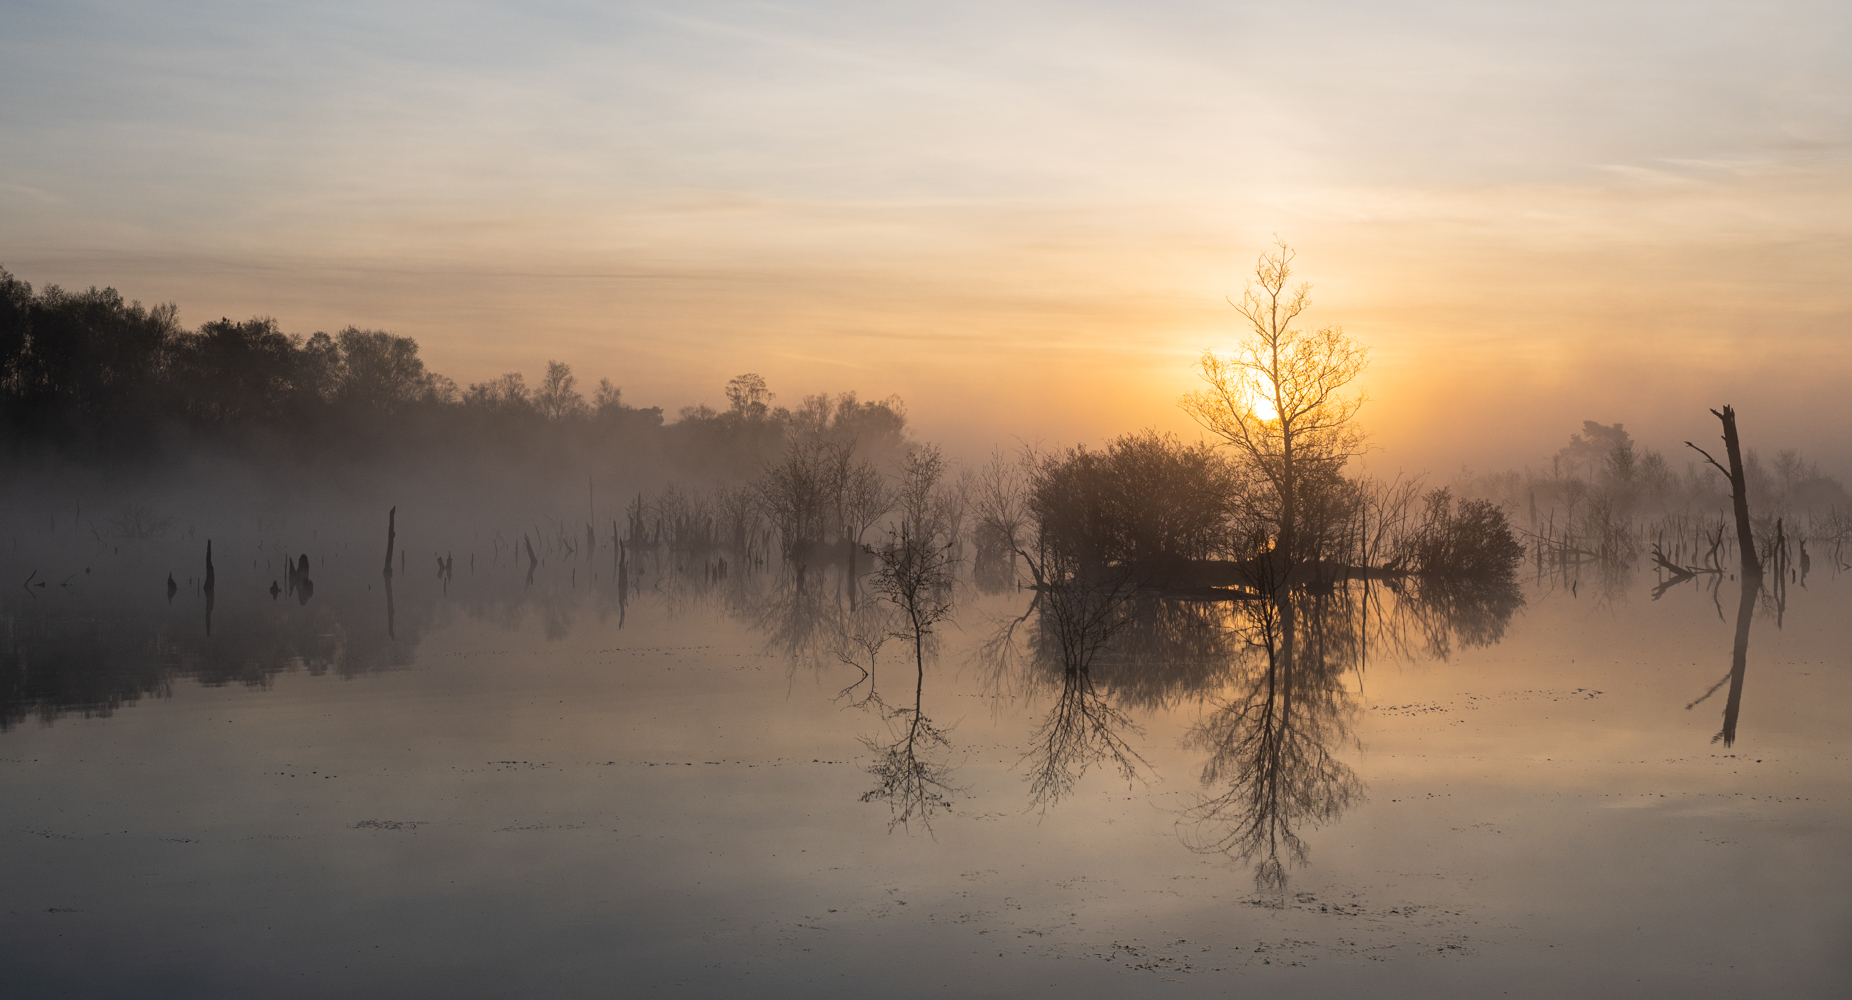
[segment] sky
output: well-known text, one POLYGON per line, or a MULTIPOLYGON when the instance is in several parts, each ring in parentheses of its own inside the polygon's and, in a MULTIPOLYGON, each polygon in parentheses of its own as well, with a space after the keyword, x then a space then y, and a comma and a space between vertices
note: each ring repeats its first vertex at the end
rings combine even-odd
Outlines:
POLYGON ((1840 3, 881 3, 201 3, 0 0, 0 264, 34 285, 113 286, 134 300, 177 303, 184 324, 265 314, 299 334, 354 325, 416 336, 429 366, 462 384, 563 359, 587 382, 610 376, 636 405, 718 404, 733 374, 760 372, 784 404, 821 390, 904 397, 916 434, 973 455, 997 445, 1090 443, 1143 427, 1198 434, 1177 405, 1202 350, 1232 347, 1241 329, 1229 304, 1276 235, 1297 249, 1297 277, 1313 284, 1312 326, 1339 325, 1372 351, 1363 389, 1372 470, 1437 474, 1544 463, 1586 419, 1616 422, 1667 453, 1718 432, 1707 408, 1733 402, 1750 445, 1802 448, 1831 471, 1852 472, 1852 108, 1852 5, 1840 3))

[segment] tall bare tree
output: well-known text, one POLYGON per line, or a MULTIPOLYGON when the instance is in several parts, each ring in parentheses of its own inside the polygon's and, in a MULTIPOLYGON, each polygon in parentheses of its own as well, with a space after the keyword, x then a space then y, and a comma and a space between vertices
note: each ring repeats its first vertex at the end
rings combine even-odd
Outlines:
POLYGON ((577 390, 577 379, 568 364, 554 360, 548 360, 546 375, 534 396, 534 402, 537 409, 549 420, 559 420, 582 415, 587 408, 584 400, 577 390))
POLYGON ((1230 301, 1247 325, 1245 340, 1226 357, 1205 350, 1196 368, 1206 387, 1183 397, 1179 404, 1197 422, 1232 446, 1271 502, 1262 517, 1274 523, 1276 557, 1289 566, 1303 555, 1298 551, 1301 512, 1309 489, 1335 476, 1349 458, 1360 452, 1363 436, 1354 419, 1365 396, 1344 393, 1367 365, 1367 349, 1351 340, 1338 326, 1307 331, 1293 324, 1310 305, 1310 284, 1288 285, 1295 252, 1282 241, 1259 256, 1253 278, 1239 301, 1230 301))

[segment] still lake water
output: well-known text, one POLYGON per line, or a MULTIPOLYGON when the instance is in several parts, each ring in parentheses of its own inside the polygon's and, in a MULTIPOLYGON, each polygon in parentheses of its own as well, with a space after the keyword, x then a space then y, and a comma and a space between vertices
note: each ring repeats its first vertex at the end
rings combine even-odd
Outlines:
POLYGON ((311 599, 267 593, 278 545, 223 540, 210 626, 196 580, 162 592, 181 543, 47 571, 49 585, 0 596, 0 942, 7 996, 1063 996, 1386 995, 1848 996, 1852 977, 1852 580, 1817 571, 1754 606, 1743 668, 1732 676, 1739 584, 1699 579, 1652 599, 1652 575, 1526 582, 1517 601, 1341 589, 1295 608, 1295 666, 1285 668, 1218 606, 1147 600, 1079 678, 1061 670, 1032 593, 965 586, 920 679, 898 639, 878 648, 873 700, 861 672, 883 608, 829 573, 662 571, 640 558, 618 593, 608 559, 549 559, 529 586, 505 546, 458 556, 448 583, 412 561, 387 594, 376 563, 343 546, 319 557, 311 599), (876 774, 916 698, 945 741, 915 747, 943 802, 882 794, 876 774))

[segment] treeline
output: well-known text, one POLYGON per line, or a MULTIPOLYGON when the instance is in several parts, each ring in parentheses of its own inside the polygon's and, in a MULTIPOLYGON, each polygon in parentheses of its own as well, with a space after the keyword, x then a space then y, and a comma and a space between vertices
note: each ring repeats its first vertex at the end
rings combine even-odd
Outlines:
POLYGON ((113 462, 168 459, 189 450, 214 447, 254 461, 366 460, 395 458, 513 462, 523 467, 574 466, 588 453, 625 458, 693 478, 721 475, 779 457, 793 436, 856 442, 863 454, 891 454, 906 440, 906 414, 898 398, 863 402, 854 393, 809 396, 794 408, 778 407, 759 375, 741 375, 726 386, 728 408, 689 407, 667 420, 661 407, 634 407, 609 378, 583 386, 570 365, 553 360, 535 385, 517 372, 465 386, 426 368, 414 339, 351 326, 334 334, 286 335, 273 319, 216 320, 190 330, 180 325, 174 305, 143 306, 108 288, 71 292, 52 285, 39 290, 0 268, 0 440, 12 461, 36 456, 113 462))
MULTIPOLYGON (((1688 447, 1679 461, 1637 442, 1619 422, 1609 425, 1588 419, 1545 466, 1466 476, 1457 487, 1464 494, 1487 499, 1508 513, 1544 552, 1575 559, 1630 563, 1655 545, 1684 558, 1695 549, 1714 559, 1727 540, 1721 531, 1732 510, 1732 490, 1726 476, 1688 447)), ((1836 551, 1852 538, 1852 496, 1841 483, 1794 449, 1778 449, 1770 462, 1752 445, 1743 454, 1745 491, 1759 551, 1766 553, 1786 546, 1790 540, 1825 542, 1836 551)))
MULTIPOLYGON (((1683 449, 1684 459, 1675 462, 1658 450, 1638 444, 1620 422, 1608 426, 1588 419, 1580 433, 1571 434, 1567 445, 1551 457, 1548 467, 1469 476, 1461 488, 1496 499, 1513 510, 1609 506, 1628 512, 1664 513, 1728 508, 1731 488, 1723 475, 1689 449, 1683 449)), ((1744 452, 1744 471, 1749 503, 1755 509, 1800 513, 1852 506, 1852 497, 1841 483, 1795 449, 1778 449, 1772 462, 1765 460, 1760 450, 1752 446, 1744 452)))

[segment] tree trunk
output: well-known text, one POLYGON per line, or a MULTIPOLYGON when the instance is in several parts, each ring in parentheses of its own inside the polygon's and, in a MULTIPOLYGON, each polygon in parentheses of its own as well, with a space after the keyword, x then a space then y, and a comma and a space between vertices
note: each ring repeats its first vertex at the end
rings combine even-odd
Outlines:
POLYGON ((1745 581, 1759 579, 1762 573, 1762 566, 1757 554, 1747 505, 1746 484, 1740 445, 1733 407, 1725 405, 1720 412, 1713 410, 1722 423, 1729 467, 1734 513, 1745 581))
POLYGON ((1283 584, 1291 584, 1293 569, 1298 560, 1297 545, 1297 489, 1293 435, 1290 427, 1283 427, 1283 454, 1281 484, 1282 517, 1278 548, 1283 557, 1276 579, 1283 584))

